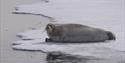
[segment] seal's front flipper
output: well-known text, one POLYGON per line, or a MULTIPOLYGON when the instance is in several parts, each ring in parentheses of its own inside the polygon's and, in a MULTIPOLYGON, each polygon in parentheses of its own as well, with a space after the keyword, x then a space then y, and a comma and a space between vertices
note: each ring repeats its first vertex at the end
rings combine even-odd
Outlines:
POLYGON ((45 41, 47 42, 51 42, 53 41, 49 38, 46 38, 45 41))

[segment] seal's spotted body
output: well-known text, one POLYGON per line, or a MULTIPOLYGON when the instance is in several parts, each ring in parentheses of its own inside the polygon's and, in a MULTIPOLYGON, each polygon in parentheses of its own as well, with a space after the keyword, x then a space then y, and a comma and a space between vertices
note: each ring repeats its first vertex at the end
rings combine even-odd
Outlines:
POLYGON ((46 42, 77 42, 75 43, 80 42, 98 42, 108 40, 115 40, 115 38, 113 34, 111 32, 102 30, 103 29, 94 28, 87 26, 79 24, 48 24, 46 27, 47 35, 48 33, 49 38, 46 39, 46 42))

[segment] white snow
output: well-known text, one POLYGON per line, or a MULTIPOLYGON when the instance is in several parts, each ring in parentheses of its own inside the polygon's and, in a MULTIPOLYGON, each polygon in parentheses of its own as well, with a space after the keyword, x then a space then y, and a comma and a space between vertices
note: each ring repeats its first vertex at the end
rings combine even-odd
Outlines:
POLYGON ((116 35, 116 41, 111 41, 103 43, 93 43, 87 44, 83 43, 78 44, 74 44, 68 43, 70 44, 45 43, 45 38, 47 37, 46 32, 41 32, 45 29, 32 30, 26 31, 27 32, 16 34, 22 39, 26 39, 24 40, 16 41, 12 47, 16 49, 33 50, 40 50, 44 52, 59 51, 69 54, 79 55, 86 56, 106 57, 110 58, 116 56, 117 54, 117 56, 125 58, 125 39, 124 17, 124 3, 123 5, 124 0, 49 0, 49 2, 47 3, 40 2, 38 3, 25 5, 21 5, 16 7, 17 10, 14 10, 14 12, 19 13, 23 13, 37 15, 42 15, 52 17, 56 22, 54 23, 79 23, 85 25, 96 27, 111 31, 116 35), (33 39, 31 40, 25 40, 27 39, 33 39))
POLYGON ((39 2, 39 3, 24 5, 17 6, 16 9, 19 9, 14 11, 14 12, 23 13, 39 14, 47 16, 54 18, 58 21, 58 20, 61 21, 67 20, 68 22, 68 20, 71 21, 116 21, 120 20, 117 18, 120 18, 123 11, 122 12, 123 8, 124 4, 121 2, 124 2, 124 0, 51 0, 47 3, 39 2))
POLYGON ((29 30, 24 32, 26 33, 19 33, 16 35, 22 39, 32 39, 30 40, 35 39, 42 39, 47 37, 46 32, 44 29, 41 29, 37 30, 29 30))

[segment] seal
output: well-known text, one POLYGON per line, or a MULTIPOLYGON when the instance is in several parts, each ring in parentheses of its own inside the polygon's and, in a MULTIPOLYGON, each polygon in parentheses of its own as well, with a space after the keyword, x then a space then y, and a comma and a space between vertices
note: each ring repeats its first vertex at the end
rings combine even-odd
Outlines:
POLYGON ((102 29, 91 27, 85 25, 77 24, 54 24, 50 23, 46 25, 46 28, 47 34, 49 37, 50 38, 46 38, 46 42, 61 42, 65 43, 63 42, 68 43, 76 43, 83 42, 81 43, 88 42, 101 42, 107 40, 116 40, 116 39, 113 33, 109 31, 106 31, 102 29))

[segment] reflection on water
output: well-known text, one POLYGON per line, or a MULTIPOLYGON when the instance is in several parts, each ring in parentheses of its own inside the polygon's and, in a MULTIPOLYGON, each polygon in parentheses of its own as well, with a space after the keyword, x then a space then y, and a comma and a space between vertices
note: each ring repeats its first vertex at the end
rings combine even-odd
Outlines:
MULTIPOLYGON (((58 51, 57 52, 55 51, 56 52, 52 51, 50 52, 43 52, 46 53, 46 60, 44 60, 48 63, 125 63, 125 62, 124 58, 125 60, 124 56, 122 56, 118 57, 118 58, 116 57, 120 55, 120 53, 116 52, 113 53, 112 51, 112 54, 117 53, 119 53, 114 55, 116 56, 112 56, 109 58, 103 57, 89 56, 84 56, 76 55, 68 54, 58 51)), ((29 50, 23 49, 25 50, 21 49, 12 49, 15 50, 22 51, 26 52, 24 51, 35 52, 42 52, 39 50, 29 50)), ((106 56, 104 53, 102 55, 106 56)), ((84 52, 83 55, 85 55, 84 52)), ((97 53, 100 54, 102 53, 97 53)), ((38 57, 37 59, 39 59, 38 57)), ((124 55, 124 52, 123 53, 124 55)))
POLYGON ((59 52, 52 52, 47 54, 47 58, 46 58, 48 62, 49 63, 84 63, 82 62, 86 63, 87 60, 89 60, 89 58, 84 58, 70 55, 66 54, 63 54, 59 52))
POLYGON ((47 63, 125 63, 125 61, 120 61, 116 59, 110 58, 112 59, 103 59, 105 58, 101 59, 103 58, 98 58, 91 56, 80 56, 76 55, 64 54, 60 52, 51 52, 47 54, 47 59, 46 57, 47 63))

